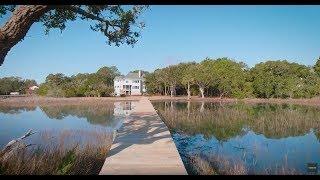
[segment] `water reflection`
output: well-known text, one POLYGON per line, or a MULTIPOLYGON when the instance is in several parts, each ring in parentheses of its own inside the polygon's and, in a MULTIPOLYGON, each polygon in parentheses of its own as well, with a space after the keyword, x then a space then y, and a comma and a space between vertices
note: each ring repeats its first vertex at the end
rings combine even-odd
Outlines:
POLYGON ((55 105, 51 106, 47 105, 43 106, 25 106, 27 107, 2 106, 0 108, 0 113, 7 114, 19 114, 31 111, 36 111, 37 108, 40 108, 41 110, 48 118, 58 120, 62 120, 69 116, 80 118, 84 118, 91 124, 96 124, 104 126, 110 126, 115 122, 112 122, 118 118, 116 117, 124 117, 130 115, 134 110, 134 106, 135 102, 130 102, 125 101, 121 102, 118 102, 102 104, 90 105, 83 104, 79 105, 55 105))
POLYGON ((0 113, 11 114, 18 114, 24 111, 34 111, 36 108, 36 106, 26 107, 12 107, 4 106, 0 108, 0 113))
POLYGON ((222 164, 226 164, 230 167, 232 163, 236 163, 235 167, 239 168, 241 163, 246 170, 245 172, 251 174, 274 174, 307 173, 306 168, 306 164, 310 162, 320 162, 320 111, 319 107, 312 107, 286 104, 282 105, 270 104, 260 104, 250 105, 242 103, 233 103, 225 104, 221 103, 197 102, 153 102, 155 107, 163 118, 170 130, 174 133, 173 137, 184 162, 188 168, 189 173, 193 173, 197 174, 193 169, 194 162, 193 157, 200 157, 221 173, 229 173, 224 168, 217 168, 222 164))
MULTIPOLYGON (((29 105, 26 107, 0 106, 0 148, 14 138, 20 137, 23 134, 30 129, 39 132, 38 134, 49 132, 52 134, 58 134, 64 131, 83 131, 81 130, 90 131, 112 131, 118 128, 122 125, 122 121, 130 115, 134 110, 135 106, 135 102, 127 102, 123 101, 121 102, 117 102, 90 104, 68 105, 67 104, 61 105, 45 105, 35 106, 29 105)), ((34 136, 29 140, 40 141, 38 137, 34 136)), ((77 138, 81 140, 85 138, 77 138)))
POLYGON ((280 138, 303 135, 313 129, 319 140, 320 138, 319 134, 320 126, 320 109, 317 107, 312 107, 296 105, 288 105, 264 104, 248 105, 241 103, 219 104, 215 103, 187 102, 153 102, 154 105, 161 114, 165 118, 166 122, 172 130, 182 131, 189 134, 203 134, 207 137, 214 136, 220 140, 225 140, 242 134, 244 128, 248 128, 259 134, 262 134, 269 138, 280 138))

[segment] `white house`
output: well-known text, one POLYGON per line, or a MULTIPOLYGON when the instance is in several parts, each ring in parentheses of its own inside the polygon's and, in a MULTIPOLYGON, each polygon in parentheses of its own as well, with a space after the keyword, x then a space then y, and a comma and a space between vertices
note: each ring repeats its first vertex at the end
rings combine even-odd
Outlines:
POLYGON ((29 90, 33 91, 39 89, 39 87, 34 85, 34 86, 29 87, 29 90))
POLYGON ((139 72, 135 73, 129 73, 125 76, 119 76, 115 77, 114 82, 114 88, 115 92, 114 92, 116 96, 119 96, 123 94, 126 95, 141 95, 146 92, 144 74, 139 69, 139 72))

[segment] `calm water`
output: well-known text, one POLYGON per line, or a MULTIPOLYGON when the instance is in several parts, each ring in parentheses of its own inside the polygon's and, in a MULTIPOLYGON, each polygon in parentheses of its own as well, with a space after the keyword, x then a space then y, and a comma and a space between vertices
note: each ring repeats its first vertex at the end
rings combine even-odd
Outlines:
POLYGON ((69 132, 77 132, 78 134, 72 137, 82 142, 88 141, 87 134, 91 132, 112 131, 120 127, 122 122, 132 110, 134 107, 134 102, 111 102, 110 104, 98 105, 64 105, 24 107, 0 107, 0 146, 1 148, 14 138, 20 137, 30 129, 36 131, 37 133, 27 138, 27 142, 31 144, 42 144, 43 139, 39 138, 39 134, 52 133, 51 136, 56 136, 59 134, 69 132))
POLYGON ((173 138, 180 154, 189 174, 197 174, 190 159, 197 156, 206 161, 213 167, 223 174, 223 169, 233 167, 237 164, 241 164, 245 169, 245 174, 308 174, 307 163, 320 163, 320 108, 295 105, 276 105, 266 104, 248 105, 240 103, 234 104, 200 103, 202 102, 174 102, 165 101, 161 102, 152 102, 165 121, 167 125, 173 134, 173 138), (227 165, 220 162, 228 162, 227 165))

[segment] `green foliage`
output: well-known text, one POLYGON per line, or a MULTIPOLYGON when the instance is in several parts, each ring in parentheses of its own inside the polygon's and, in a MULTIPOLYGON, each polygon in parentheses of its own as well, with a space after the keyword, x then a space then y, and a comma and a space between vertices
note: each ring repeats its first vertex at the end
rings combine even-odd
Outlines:
POLYGON ((9 11, 13 12, 15 7, 15 5, 0 5, 0 18, 7 13, 9 12, 7 11, 9 11))
POLYGON ((145 26, 142 22, 137 22, 139 15, 147 6, 135 6, 126 9, 119 5, 114 6, 106 5, 76 5, 69 8, 57 8, 46 13, 40 20, 46 28, 46 33, 52 28, 59 28, 60 30, 64 30, 66 26, 66 21, 74 21, 78 17, 83 20, 87 20, 89 19, 94 20, 95 24, 89 27, 94 31, 98 31, 103 33, 108 39, 108 43, 110 46, 113 42, 117 46, 124 43, 131 45, 137 42, 136 38, 140 36, 139 30, 145 26), (104 16, 105 13, 109 16, 104 16))
POLYGON ((315 65, 314 66, 314 71, 318 74, 316 75, 320 76, 320 56, 317 60, 315 65))
POLYGON ((247 74, 245 70, 245 64, 236 62, 225 58, 221 58, 214 60, 208 58, 203 61, 199 63, 194 62, 182 63, 157 70, 149 75, 146 80, 147 90, 154 94, 159 93, 163 94, 163 89, 168 85, 177 89, 180 89, 180 93, 184 94, 187 90, 189 83, 190 89, 193 93, 191 94, 207 91, 214 95, 222 95, 241 98, 247 96, 245 95, 250 94, 250 88, 245 86, 247 74), (198 86, 199 90, 194 89, 195 86, 198 86))
POLYGON ((257 64, 256 66, 251 69, 252 82, 254 93, 257 97, 266 98, 289 98, 302 98, 313 97, 319 94, 319 77, 317 77, 316 73, 312 71, 309 67, 295 63, 290 63, 287 61, 268 61, 266 62, 257 64))
POLYGON ((219 58, 215 60, 205 59, 204 64, 208 70, 207 69, 207 74, 209 74, 208 80, 207 80, 209 84, 213 87, 215 87, 221 97, 226 96, 240 98, 244 97, 245 92, 244 91, 244 87, 246 76, 246 72, 244 71, 245 67, 245 63, 238 63, 227 58, 219 58))
POLYGON ((181 83, 186 86, 187 86, 188 82, 190 84, 194 84, 195 81, 194 76, 194 69, 196 65, 195 61, 190 63, 182 63, 180 64, 181 68, 180 67, 181 71, 181 75, 182 74, 180 78, 181 78, 181 83))
POLYGON ((39 87, 38 94, 43 96, 58 97, 83 97, 85 96, 90 97, 94 97, 109 96, 114 92, 113 85, 113 81, 116 76, 120 75, 119 70, 114 66, 109 67, 102 67, 95 73, 88 74, 90 73, 83 74, 79 73, 79 74, 68 77, 61 73, 55 74, 50 74, 46 77, 46 81, 39 87))
MULTIPOLYGON (((109 45, 114 44, 118 46, 122 44, 134 45, 136 43, 141 31, 145 27, 144 22, 139 19, 140 14, 146 10, 149 6, 143 5, 124 6, 118 5, 65 5, 63 6, 53 6, 49 7, 50 10, 45 13, 41 16, 39 20, 34 19, 33 21, 42 23, 45 29, 45 33, 48 34, 50 30, 56 28, 62 31, 66 28, 68 22, 77 20, 89 21, 91 30, 95 31, 100 32, 107 38, 107 42, 109 45)), ((0 18, 9 12, 13 12, 17 5, 0 5, 0 18)))
POLYGON ((198 63, 193 62, 187 63, 182 63, 156 70, 146 77, 146 88, 150 94, 165 94, 168 86, 172 87, 178 90, 178 95, 187 95, 187 84, 189 84, 193 95, 203 92, 205 96, 214 96, 238 98, 249 98, 253 97, 264 98, 310 98, 319 95, 320 87, 320 77, 318 73, 320 72, 320 59, 313 68, 303 65, 286 61, 267 61, 256 65, 250 69, 245 63, 236 61, 226 58, 213 59, 207 58, 198 63))
POLYGON ((61 162, 58 167, 58 175, 63 175, 68 174, 68 173, 71 169, 74 164, 75 160, 76 160, 76 156, 75 152, 76 148, 74 148, 72 149, 67 151, 65 155, 62 159, 61 162))
POLYGON ((9 92, 18 92, 22 94, 24 94, 27 92, 28 88, 34 85, 37 85, 36 81, 34 80, 27 79, 23 80, 22 78, 18 77, 3 77, 5 78, 0 78, 0 94, 3 95, 7 95, 11 93, 9 92))
POLYGON ((49 88, 47 84, 41 84, 39 87, 38 91, 37 89, 37 94, 41 96, 44 96, 48 94, 48 92, 49 88))
POLYGON ((161 85, 159 83, 161 82, 159 82, 155 73, 150 73, 145 76, 145 83, 148 88, 147 89, 147 93, 150 94, 156 94, 161 92, 161 85))

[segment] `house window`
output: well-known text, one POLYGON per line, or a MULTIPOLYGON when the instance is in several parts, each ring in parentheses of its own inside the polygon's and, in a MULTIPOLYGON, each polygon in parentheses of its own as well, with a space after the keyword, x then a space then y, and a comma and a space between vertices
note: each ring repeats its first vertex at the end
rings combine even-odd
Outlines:
POLYGON ((136 81, 132 81, 135 83, 139 83, 139 80, 134 80, 136 81))
POLYGON ((139 89, 139 86, 132 86, 133 89, 139 89))

